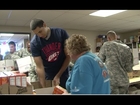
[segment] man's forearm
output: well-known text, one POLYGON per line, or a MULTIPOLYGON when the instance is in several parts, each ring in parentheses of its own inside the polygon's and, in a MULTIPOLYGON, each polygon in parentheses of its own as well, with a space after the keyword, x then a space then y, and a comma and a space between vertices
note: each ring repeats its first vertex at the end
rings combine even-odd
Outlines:
POLYGON ((64 62, 60 70, 57 74, 56 76, 58 77, 62 77, 61 76, 68 66, 70 62, 70 57, 67 57, 64 62))
POLYGON ((46 82, 44 78, 39 78, 40 83, 43 89, 44 88, 46 87, 46 82))
POLYGON ((46 87, 45 72, 42 71, 44 70, 37 69, 37 72, 41 86, 44 88, 46 87), (40 73, 40 71, 41 71, 41 72, 40 73))

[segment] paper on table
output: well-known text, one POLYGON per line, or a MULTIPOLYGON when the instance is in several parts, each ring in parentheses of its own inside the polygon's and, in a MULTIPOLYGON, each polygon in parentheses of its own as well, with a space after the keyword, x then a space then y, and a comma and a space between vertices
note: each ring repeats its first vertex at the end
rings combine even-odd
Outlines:
POLYGON ((17 64, 19 69, 20 74, 21 73, 29 71, 32 63, 31 58, 32 57, 28 56, 27 57, 16 59, 17 64))
POLYGON ((6 68, 4 68, 8 71, 9 71, 13 70, 14 64, 14 60, 5 60, 6 68))
POLYGON ((5 70, 5 61, 3 60, 1 61, 0 62, 0 72, 5 70))

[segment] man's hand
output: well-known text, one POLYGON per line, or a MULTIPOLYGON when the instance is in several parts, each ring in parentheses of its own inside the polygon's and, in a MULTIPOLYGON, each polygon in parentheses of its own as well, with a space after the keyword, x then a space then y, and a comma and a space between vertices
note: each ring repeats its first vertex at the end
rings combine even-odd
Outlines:
POLYGON ((61 95, 70 95, 70 92, 69 94, 67 90, 64 90, 64 93, 61 95))
POLYGON ((60 78, 56 76, 55 76, 53 80, 54 87, 55 86, 56 86, 60 84, 60 78))

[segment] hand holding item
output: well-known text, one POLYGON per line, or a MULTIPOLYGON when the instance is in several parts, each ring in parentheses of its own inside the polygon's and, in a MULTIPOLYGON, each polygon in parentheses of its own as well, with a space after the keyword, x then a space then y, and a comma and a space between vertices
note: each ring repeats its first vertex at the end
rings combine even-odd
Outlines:
POLYGON ((58 85, 54 87, 53 94, 68 94, 66 89, 65 89, 62 87, 58 85))
POLYGON ((64 95, 70 95, 70 92, 69 94, 67 90, 63 90, 65 91, 61 94, 64 95))
POLYGON ((56 76, 55 76, 53 80, 54 87, 55 86, 56 86, 60 84, 60 78, 56 76))

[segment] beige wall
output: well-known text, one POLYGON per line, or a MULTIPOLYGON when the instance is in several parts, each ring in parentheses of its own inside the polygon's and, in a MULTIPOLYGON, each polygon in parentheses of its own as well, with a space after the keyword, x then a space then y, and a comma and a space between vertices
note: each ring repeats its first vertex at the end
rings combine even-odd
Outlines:
MULTIPOLYGON (((89 31, 77 30, 73 30, 65 29, 69 35, 76 34, 82 34, 86 36, 87 38, 87 39, 91 45, 92 49, 92 52, 95 52, 96 44, 96 37, 99 35, 104 35, 107 33, 105 32, 97 32, 89 31)), ((31 38, 32 38, 34 34, 32 31, 31 34, 31 38)))
MULTIPOLYGON (((76 30, 67 30, 66 28, 66 32, 67 31, 69 35, 77 33, 75 34, 82 34, 86 36, 87 38, 87 39, 91 45, 93 53, 94 51, 95 53, 96 43, 96 37, 99 35, 104 35, 107 33, 105 32, 96 32, 90 31, 76 30)), ((10 26, 12 27, 8 26, 0 26, 0 32, 22 32, 20 33, 24 32, 31 33, 31 38, 32 38, 34 34, 32 32, 29 27, 22 27, 10 26)))
POLYGON ((67 31, 69 35, 76 34, 81 34, 86 36, 88 41, 91 45, 92 49, 92 52, 95 52, 96 44, 96 38, 98 35, 102 35, 106 33, 104 32, 96 32, 90 31, 76 30, 67 30, 66 28, 66 32, 67 31))
POLYGON ((22 32, 29 33, 27 32, 31 33, 30 28, 28 27, 22 27, 10 26, 12 27, 8 26, 0 26, 0 32, 22 32))
POLYGON ((139 31, 137 30, 135 31, 128 32, 121 34, 121 40, 126 39, 128 40, 126 41, 130 41, 129 37, 130 39, 130 36, 135 36, 140 35, 139 31))

